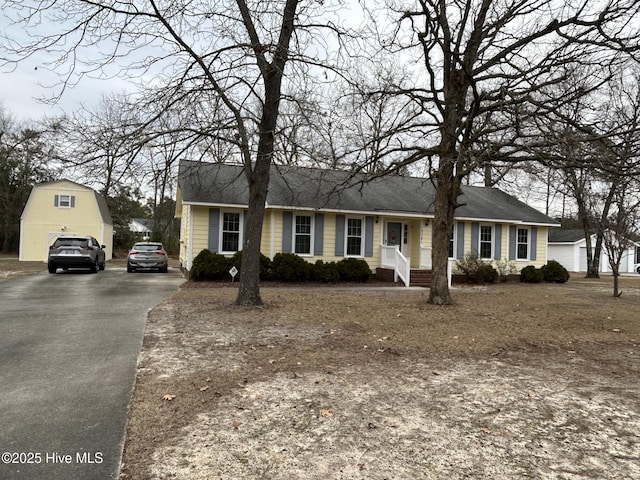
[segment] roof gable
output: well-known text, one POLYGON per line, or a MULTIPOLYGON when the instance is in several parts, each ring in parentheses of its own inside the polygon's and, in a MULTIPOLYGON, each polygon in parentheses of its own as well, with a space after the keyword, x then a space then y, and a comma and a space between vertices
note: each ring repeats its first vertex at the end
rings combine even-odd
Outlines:
POLYGON ((34 186, 34 188, 71 188, 80 189, 88 191, 93 191, 91 188, 85 185, 63 178, 64 179, 60 179, 52 181, 40 183, 34 186))
MULTIPOLYGON (((374 213, 396 213, 401 215, 434 216, 433 202, 435 189, 430 179, 392 175, 369 180, 363 175, 345 171, 275 165, 271 167, 267 207, 308 209, 374 213)), ((228 205, 248 206, 248 183, 242 165, 233 165, 183 161, 180 165, 179 183, 183 202, 197 204, 228 205)), ((466 219, 515 221, 534 224, 557 225, 556 221, 498 189, 479 187, 463 187, 462 194, 459 198, 460 205, 456 211, 456 218, 466 219)))

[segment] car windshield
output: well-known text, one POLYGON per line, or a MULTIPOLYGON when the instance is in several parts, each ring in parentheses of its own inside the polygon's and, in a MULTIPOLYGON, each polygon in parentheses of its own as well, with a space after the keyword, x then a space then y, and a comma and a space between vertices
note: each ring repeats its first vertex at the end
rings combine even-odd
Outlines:
POLYGON ((133 250, 142 251, 158 251, 163 249, 162 245, 158 244, 138 244, 134 245, 133 250))
POLYGON ((87 246, 88 242, 87 239, 77 238, 59 238, 54 242, 54 247, 67 246, 73 246, 80 247, 87 246))

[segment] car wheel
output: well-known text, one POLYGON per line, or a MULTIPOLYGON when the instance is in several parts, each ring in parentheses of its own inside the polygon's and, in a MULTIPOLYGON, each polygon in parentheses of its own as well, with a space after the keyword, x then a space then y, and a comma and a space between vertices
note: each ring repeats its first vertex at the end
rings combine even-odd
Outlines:
POLYGON ((134 271, 133 267, 129 264, 127 264, 127 271, 128 273, 132 273, 134 271))
POLYGON ((92 265, 90 269, 91 273, 97 273, 99 268, 98 262, 96 258, 96 262, 92 265))
POLYGON ((103 262, 99 264, 99 270, 100 270, 104 271, 105 269, 105 263, 103 260, 103 262))
POLYGON ((168 267, 164 267, 160 269, 161 273, 168 273, 168 267))
POLYGON ((637 273, 640 274, 640 265, 637 269, 637 273))
POLYGON ((54 265, 50 264, 48 264, 48 271, 50 274, 54 274, 56 273, 57 269, 54 265))

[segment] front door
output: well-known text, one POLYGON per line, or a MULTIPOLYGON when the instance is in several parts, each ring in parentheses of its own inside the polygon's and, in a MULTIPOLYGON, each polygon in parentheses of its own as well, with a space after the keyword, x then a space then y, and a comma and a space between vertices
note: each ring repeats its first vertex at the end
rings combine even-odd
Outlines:
POLYGON ((407 236, 408 225, 406 225, 401 222, 387 222, 386 244, 389 246, 399 246, 402 253, 407 257, 408 251, 408 238, 404 238, 407 236))
POLYGON ((387 222, 387 246, 402 246, 402 223, 398 222, 387 222))

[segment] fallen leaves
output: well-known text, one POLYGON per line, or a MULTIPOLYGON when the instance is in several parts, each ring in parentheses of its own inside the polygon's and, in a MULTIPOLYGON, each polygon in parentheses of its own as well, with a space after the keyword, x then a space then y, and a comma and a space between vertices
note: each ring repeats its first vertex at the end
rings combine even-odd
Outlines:
POLYGON ((176 398, 176 395, 172 394, 165 394, 162 398, 163 401, 171 401, 176 398))
POLYGON ((324 417, 331 417, 333 416, 333 412, 329 409, 323 408, 324 409, 320 409, 320 415, 324 417))

